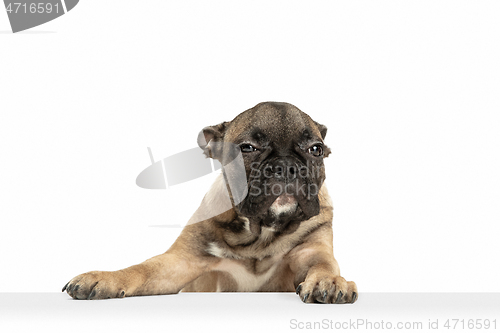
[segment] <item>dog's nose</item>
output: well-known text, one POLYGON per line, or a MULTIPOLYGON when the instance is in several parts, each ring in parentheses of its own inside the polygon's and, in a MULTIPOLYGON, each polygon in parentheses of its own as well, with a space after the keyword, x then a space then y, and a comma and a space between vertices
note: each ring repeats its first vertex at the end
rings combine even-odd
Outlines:
POLYGON ((292 181, 297 177, 298 171, 298 167, 297 163, 293 159, 287 158, 283 159, 281 159, 277 161, 276 162, 273 166, 274 173, 276 178, 281 179, 288 182, 292 181))

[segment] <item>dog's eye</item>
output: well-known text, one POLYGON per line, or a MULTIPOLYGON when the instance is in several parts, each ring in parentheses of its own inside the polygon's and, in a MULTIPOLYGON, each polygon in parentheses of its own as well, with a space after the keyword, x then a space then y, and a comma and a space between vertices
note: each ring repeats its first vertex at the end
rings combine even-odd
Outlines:
POLYGON ((308 152, 314 156, 318 157, 323 155, 323 149, 321 145, 314 145, 308 149, 308 152))
POLYGON ((249 144, 242 144, 240 147, 241 151, 245 153, 247 153, 252 152, 258 150, 255 147, 249 144))

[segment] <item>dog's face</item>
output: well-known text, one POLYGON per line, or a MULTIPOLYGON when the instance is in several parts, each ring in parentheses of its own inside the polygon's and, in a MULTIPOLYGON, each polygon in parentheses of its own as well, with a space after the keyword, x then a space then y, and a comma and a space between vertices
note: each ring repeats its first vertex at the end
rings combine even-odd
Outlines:
POLYGON ((237 116, 234 120, 205 128, 197 141, 207 155, 221 162, 226 183, 235 184, 244 189, 244 195, 238 200, 234 200, 236 185, 229 189, 234 206, 238 213, 251 219, 259 219, 263 226, 272 227, 278 231, 319 214, 319 190, 325 178, 323 159, 330 151, 323 141, 326 134, 326 127, 315 122, 307 115, 291 104, 269 102, 259 104, 237 116), (238 158, 242 159, 245 171, 245 177, 232 168, 233 161, 238 158))

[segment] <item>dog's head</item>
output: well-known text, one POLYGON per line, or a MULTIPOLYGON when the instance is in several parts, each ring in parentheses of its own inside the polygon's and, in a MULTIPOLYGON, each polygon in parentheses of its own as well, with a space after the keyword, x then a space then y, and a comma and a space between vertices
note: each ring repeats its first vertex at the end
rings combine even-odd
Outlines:
POLYGON ((283 230, 290 222, 299 222, 310 218, 318 214, 320 209, 318 194, 325 178, 323 159, 330 151, 323 141, 327 131, 326 127, 314 121, 306 114, 293 105, 287 103, 265 102, 243 112, 231 121, 204 128, 198 139, 198 143, 207 156, 219 160, 223 166, 223 173, 235 210, 240 214, 246 217, 260 220, 263 226, 272 227, 283 230))

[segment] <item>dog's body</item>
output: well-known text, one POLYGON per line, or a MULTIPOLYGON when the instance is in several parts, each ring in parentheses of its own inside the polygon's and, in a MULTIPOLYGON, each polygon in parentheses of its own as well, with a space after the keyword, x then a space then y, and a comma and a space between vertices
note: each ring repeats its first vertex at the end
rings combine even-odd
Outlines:
MULTIPOLYGON (((183 288, 183 291, 295 291, 296 285, 303 281, 296 281, 294 271, 300 269, 300 261, 304 260, 313 253, 315 245, 321 248, 326 246, 326 250, 332 252, 332 237, 331 228, 332 210, 326 188, 323 188, 322 213, 300 224, 299 228, 292 233, 279 235, 268 227, 261 227, 260 233, 251 231, 248 219, 242 218, 237 221, 240 225, 241 231, 235 232, 229 229, 222 228, 216 223, 212 225, 195 224, 202 234, 213 235, 220 234, 219 238, 208 240, 208 253, 220 259, 211 271, 204 274, 183 288)), ((218 188, 217 183, 224 181, 220 176, 213 188, 218 188)), ((235 216, 229 218, 231 224, 235 223, 235 216)))
POLYGON ((354 303, 358 297, 355 282, 347 282, 340 274, 338 265, 333 255, 332 232, 333 207, 324 183, 323 157, 328 155, 329 150, 323 142, 327 128, 315 122, 307 115, 290 104, 269 102, 260 104, 242 113, 232 121, 205 128, 197 140, 207 156, 219 160, 223 166, 223 171, 203 200, 198 210, 169 250, 138 265, 114 272, 96 271, 78 275, 63 288, 75 299, 97 299, 144 295, 172 294, 181 291, 262 291, 275 292, 296 291, 304 302, 335 303, 354 303), (229 196, 232 208, 222 213, 216 211, 229 196), (240 161, 241 168, 237 168, 235 161, 240 161))

